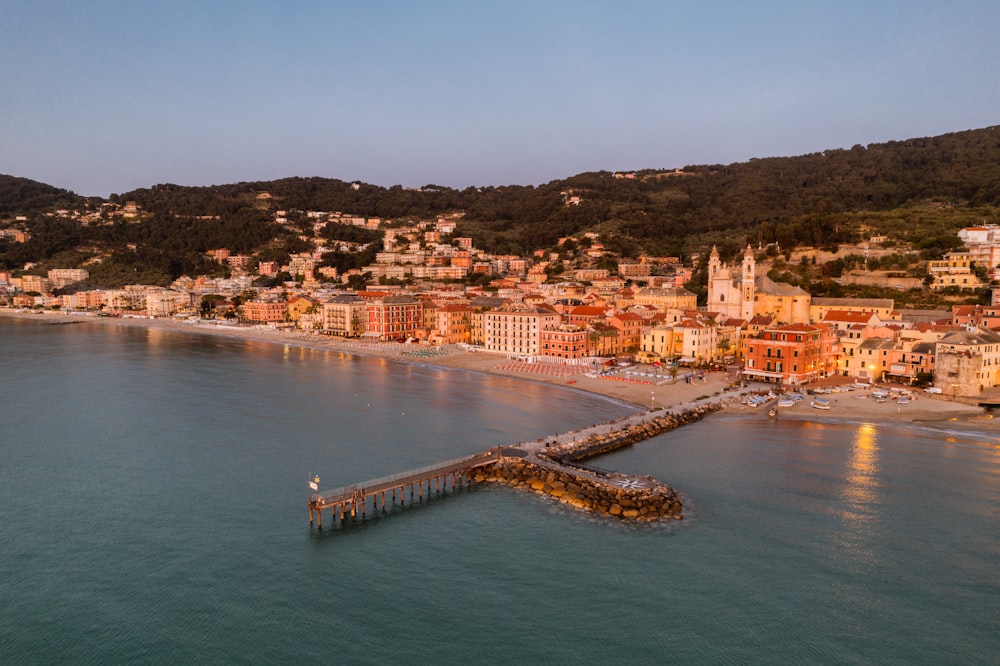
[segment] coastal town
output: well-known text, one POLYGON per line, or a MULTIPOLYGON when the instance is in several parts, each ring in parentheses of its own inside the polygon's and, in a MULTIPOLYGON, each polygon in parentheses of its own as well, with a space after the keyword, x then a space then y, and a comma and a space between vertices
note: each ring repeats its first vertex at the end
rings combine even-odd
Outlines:
MULTIPOLYGON (((702 377, 706 369, 726 369, 731 380, 765 382, 785 388, 807 387, 831 380, 872 386, 876 383, 923 388, 939 397, 975 405, 992 404, 1000 373, 1000 291, 992 288, 988 305, 959 305, 933 310, 897 308, 892 298, 815 298, 802 288, 767 277, 775 247, 747 247, 727 262, 715 246, 702 256, 620 258, 607 251, 598 232, 563 238, 555 251, 538 250, 529 256, 495 255, 476 249, 472 238, 455 236, 458 213, 420 222, 404 222, 332 212, 275 210, 275 223, 306 220, 314 233, 301 236, 309 251, 289 255, 286 264, 216 248, 206 255, 225 269, 226 277, 183 276, 167 287, 136 284, 117 289, 73 289, 90 277, 87 268, 53 268, 42 275, 30 269, 0 272, 0 304, 11 310, 133 319, 156 319, 310 337, 399 350, 418 358, 439 358, 458 351, 479 353, 505 362, 504 369, 527 376, 553 376, 572 384, 582 374, 651 386, 702 377), (320 261, 334 244, 340 252, 361 252, 368 245, 334 240, 338 233, 319 234, 326 228, 362 228, 382 235, 373 264, 341 273, 320 261), (708 299, 701 305, 689 288, 700 260, 708 299)), ((991 275, 976 268, 1000 265, 1000 227, 985 225, 957 232, 964 247, 927 264, 924 288, 962 294, 988 290, 991 275)), ((867 278, 912 288, 915 279, 892 274, 867 278)), ((144 214, 135 203, 125 203, 114 214, 128 220, 144 214)), ((15 222, 1 233, 19 243, 29 236, 15 222)), ((815 261, 818 249, 797 248, 791 261, 815 261)), ((873 235, 863 247, 874 252, 889 239, 873 235)), ((75 211, 58 211, 58 216, 81 217, 75 211)), ((99 223, 82 216, 80 223, 99 223)))

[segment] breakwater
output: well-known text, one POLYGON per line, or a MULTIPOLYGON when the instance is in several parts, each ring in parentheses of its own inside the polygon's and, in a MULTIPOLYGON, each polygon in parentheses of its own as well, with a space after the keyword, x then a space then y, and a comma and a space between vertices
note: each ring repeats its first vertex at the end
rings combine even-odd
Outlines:
POLYGON ((721 408, 720 402, 695 407, 676 414, 663 411, 635 415, 564 434, 509 446, 495 447, 479 454, 341 488, 311 495, 309 502, 310 524, 316 521, 321 529, 324 510, 331 512, 335 523, 365 519, 369 497, 373 512, 391 507, 404 506, 407 493, 412 503, 423 501, 424 494, 440 494, 450 489, 459 490, 464 483, 491 482, 540 493, 577 508, 624 520, 647 521, 683 518, 683 505, 679 494, 669 486, 650 476, 628 475, 586 467, 580 461, 624 447, 664 433, 700 419, 721 408))
POLYGON ((678 493, 668 485, 649 476, 634 476, 599 470, 580 465, 580 461, 640 442, 698 420, 720 408, 718 404, 697 407, 677 414, 666 413, 636 421, 636 417, 629 417, 581 431, 569 442, 535 448, 527 459, 502 457, 491 465, 478 468, 472 477, 475 481, 501 483, 512 487, 543 494, 573 507, 628 521, 653 521, 683 518, 683 504, 678 493))

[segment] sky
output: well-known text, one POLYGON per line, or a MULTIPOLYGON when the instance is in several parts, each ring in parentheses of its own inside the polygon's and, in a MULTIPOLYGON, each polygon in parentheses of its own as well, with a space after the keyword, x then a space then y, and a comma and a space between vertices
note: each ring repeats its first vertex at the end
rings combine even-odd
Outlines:
POLYGON ((392 187, 535 185, 589 171, 620 171, 740 162, 756 157, 787 156, 1000 125, 1000 3, 995 0, 589 1, 585 0, 235 1, 0 0, 0 173, 29 178, 94 197, 160 184, 205 185, 315 175, 392 187))

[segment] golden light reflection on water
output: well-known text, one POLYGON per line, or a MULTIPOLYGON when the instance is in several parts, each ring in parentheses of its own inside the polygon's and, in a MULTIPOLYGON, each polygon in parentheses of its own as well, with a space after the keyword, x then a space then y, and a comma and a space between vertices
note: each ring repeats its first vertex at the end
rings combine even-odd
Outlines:
POLYGON ((845 483, 844 498, 850 503, 856 505, 868 505, 875 499, 875 491, 879 485, 878 472, 878 458, 877 429, 875 425, 866 423, 859 426, 854 439, 845 477, 845 483))
POLYGON ((879 489, 881 485, 879 463, 878 430, 874 424, 865 423, 858 426, 844 474, 844 481, 838 515, 844 528, 838 539, 841 551, 868 565, 875 563, 869 560, 873 558, 872 544, 877 538, 877 524, 879 514, 879 489))

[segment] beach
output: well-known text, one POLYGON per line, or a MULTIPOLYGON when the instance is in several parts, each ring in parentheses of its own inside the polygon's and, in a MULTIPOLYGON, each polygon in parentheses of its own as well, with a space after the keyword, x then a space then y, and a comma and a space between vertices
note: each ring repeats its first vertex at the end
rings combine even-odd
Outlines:
MULTIPOLYGON (((102 325, 166 330, 333 351, 354 355, 388 358, 398 362, 428 364, 545 383, 601 395, 646 409, 685 409, 696 401, 711 397, 726 400, 728 414, 745 414, 747 418, 769 419, 767 406, 751 407, 741 403, 728 389, 736 377, 724 371, 696 372, 687 380, 685 370, 674 379, 664 375, 615 373, 607 377, 591 376, 579 369, 554 363, 525 364, 494 353, 466 351, 454 347, 439 355, 413 353, 435 349, 417 344, 383 343, 345 339, 296 331, 287 332, 268 328, 144 318, 116 318, 0 310, 0 315, 56 325, 84 322, 102 325)), ((954 420, 956 426, 974 421, 976 428, 1000 429, 1000 424, 981 408, 956 402, 915 391, 915 398, 907 404, 898 404, 894 401, 876 402, 863 389, 850 392, 828 395, 831 409, 821 411, 810 408, 808 398, 793 408, 779 408, 778 418, 854 422, 937 422, 954 420)), ((765 392, 771 387, 761 384, 750 387, 765 392)))

